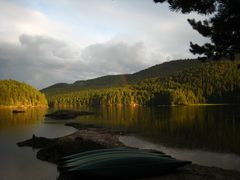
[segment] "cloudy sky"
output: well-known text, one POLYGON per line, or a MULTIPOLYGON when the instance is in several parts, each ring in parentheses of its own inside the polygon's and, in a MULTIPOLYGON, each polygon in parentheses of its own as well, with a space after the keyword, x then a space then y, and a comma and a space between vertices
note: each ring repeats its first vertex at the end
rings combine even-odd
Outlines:
POLYGON ((195 14, 182 15, 182 14, 169 11, 167 4, 156 4, 151 0, 20 0, 0 0, 0 79, 14 79, 26 82, 40 89, 59 82, 64 82, 71 83, 77 80, 87 79, 109 74, 132 73, 162 62, 182 58, 190 58, 195 57, 188 52, 190 41, 197 42, 201 44, 207 41, 191 28, 187 22, 187 18, 202 18, 195 14))

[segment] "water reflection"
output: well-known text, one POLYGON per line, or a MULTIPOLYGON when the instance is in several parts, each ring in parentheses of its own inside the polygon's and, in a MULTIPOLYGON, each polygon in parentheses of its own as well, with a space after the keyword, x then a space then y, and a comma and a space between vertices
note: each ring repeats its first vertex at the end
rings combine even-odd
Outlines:
POLYGON ((37 150, 33 150, 32 148, 28 147, 18 147, 15 143, 25 140, 29 138, 34 134, 38 136, 42 136, 52 138, 66 135, 74 132, 76 130, 72 128, 64 126, 64 123, 49 124, 45 123, 44 116, 48 109, 44 108, 28 108, 25 113, 13 114, 11 109, 0 109, 0 161, 1 159, 0 168, 0 180, 33 180, 31 179, 40 180, 48 180, 57 179, 58 173, 56 165, 43 161, 41 161, 36 158, 36 154, 37 150))
POLYGON ((240 156, 239 156, 235 154, 214 152, 202 150, 190 150, 181 148, 177 148, 167 147, 163 145, 159 144, 152 143, 143 139, 133 136, 122 136, 121 138, 120 136, 120 141, 127 145, 127 146, 140 148, 143 149, 153 149, 161 151, 166 153, 167 154, 172 156, 177 159, 183 160, 187 160, 191 161, 196 164, 213 167, 219 167, 225 169, 235 170, 240 171, 240 156))
POLYGON ((78 120, 85 123, 89 123, 100 124, 105 126, 122 128, 136 132, 140 136, 152 142, 160 143, 168 146, 192 149, 196 149, 209 150, 223 152, 228 152, 240 154, 240 106, 177 106, 175 107, 161 107, 157 108, 135 107, 106 107, 98 109, 89 109, 100 113, 96 114, 98 115, 85 117, 79 117, 78 120))
POLYGON ((41 123, 44 119, 44 117, 48 110, 47 108, 27 108, 24 113, 12 113, 12 109, 0 109, 0 130, 2 129, 11 128, 15 126, 19 126, 23 125, 41 123))

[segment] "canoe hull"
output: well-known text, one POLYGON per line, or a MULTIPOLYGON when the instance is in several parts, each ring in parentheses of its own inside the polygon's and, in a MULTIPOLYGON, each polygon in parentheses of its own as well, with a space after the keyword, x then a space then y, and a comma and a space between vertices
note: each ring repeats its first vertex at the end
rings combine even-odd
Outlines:
POLYGON ((174 170, 179 167, 192 163, 188 161, 183 161, 177 160, 169 156, 164 154, 147 151, 128 149, 111 149, 109 150, 97 150, 75 155, 69 156, 62 159, 65 159, 59 168, 64 176, 71 176, 67 179, 74 179, 74 177, 87 177, 84 179, 96 177, 103 179, 124 179, 141 178, 163 174, 174 170))
POLYGON ((177 168, 183 166, 187 164, 189 164, 189 162, 185 162, 187 163, 176 164, 171 167, 155 166, 142 166, 122 167, 108 168, 106 169, 102 168, 102 169, 82 170, 66 172, 66 175, 70 175, 74 177, 81 177, 90 178, 92 177, 104 179, 130 179, 141 178, 157 176, 163 174, 171 172, 177 168))

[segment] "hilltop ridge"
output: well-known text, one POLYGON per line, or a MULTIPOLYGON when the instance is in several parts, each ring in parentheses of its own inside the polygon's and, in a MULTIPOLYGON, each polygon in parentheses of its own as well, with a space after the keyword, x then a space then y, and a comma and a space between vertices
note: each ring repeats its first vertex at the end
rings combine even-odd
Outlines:
POLYGON ((186 59, 184 60, 177 60, 165 62, 161 64, 158 64, 132 74, 130 74, 108 75, 92 79, 86 80, 78 80, 71 84, 65 83, 58 83, 43 89, 41 91, 46 94, 49 95, 61 93, 72 92, 87 89, 96 89, 100 88, 117 87, 122 87, 122 86, 135 84, 145 79, 157 77, 164 78, 189 68, 198 66, 201 62, 197 60, 193 59, 186 59))

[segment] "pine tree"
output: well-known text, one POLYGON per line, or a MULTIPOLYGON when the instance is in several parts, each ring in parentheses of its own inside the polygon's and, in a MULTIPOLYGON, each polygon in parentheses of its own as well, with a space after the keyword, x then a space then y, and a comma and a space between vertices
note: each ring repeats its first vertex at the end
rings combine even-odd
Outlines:
POLYGON ((222 58, 232 59, 231 60, 235 59, 235 56, 240 53, 240 1, 238 0, 154 0, 155 3, 160 2, 168 2, 172 11, 180 11, 185 14, 185 13, 196 12, 199 14, 207 15, 208 18, 202 21, 197 21, 194 19, 188 19, 188 21, 194 30, 198 31, 201 35, 205 37, 210 39, 211 43, 205 43, 203 46, 190 42, 190 52, 201 56, 198 58, 205 60, 206 58, 211 59, 218 60, 222 58))

